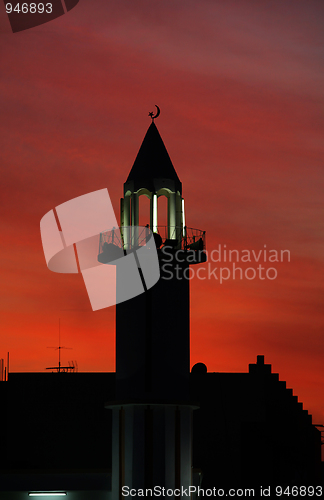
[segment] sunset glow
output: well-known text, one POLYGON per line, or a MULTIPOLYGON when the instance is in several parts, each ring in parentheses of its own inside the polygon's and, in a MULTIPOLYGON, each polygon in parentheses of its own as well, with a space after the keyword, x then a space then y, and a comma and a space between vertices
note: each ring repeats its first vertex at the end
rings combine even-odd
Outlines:
POLYGON ((43 371, 57 361, 56 352, 46 347, 58 345, 58 325, 61 320, 61 344, 74 350, 61 352, 63 364, 76 359, 80 371, 115 371, 115 307, 93 312, 80 274, 56 274, 47 269, 40 237, 40 221, 44 214, 66 201, 107 187, 118 220, 123 187, 151 120, 148 115, 158 104, 162 111, 155 121, 182 184, 187 226, 205 230, 208 253, 223 246, 242 255, 245 249, 260 255, 260 262, 239 262, 241 268, 273 267, 278 275, 274 278, 215 279, 228 262, 209 261, 194 268, 219 268, 209 279, 191 279, 191 364, 205 362, 209 371, 242 372, 262 354, 313 415, 313 423, 324 424, 324 343, 323 146, 323 63, 322 58, 324 4, 316 0, 283 2, 167 0, 155 3, 150 0, 95 2, 83 0, 67 14, 42 26, 12 34, 4 11, 0 13, 1 111, 1 322, 0 359, 10 353, 10 371, 43 371), (264 248, 279 252, 278 262, 263 259, 264 248))

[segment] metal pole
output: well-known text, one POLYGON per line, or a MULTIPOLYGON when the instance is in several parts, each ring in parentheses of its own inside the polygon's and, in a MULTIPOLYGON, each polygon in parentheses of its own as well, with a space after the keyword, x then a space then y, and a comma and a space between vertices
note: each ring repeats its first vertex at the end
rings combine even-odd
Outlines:
POLYGON ((60 317, 59 319, 59 348, 58 346, 59 354, 59 370, 58 370, 60 373, 60 368, 61 364, 60 359, 60 349, 61 351, 60 344, 60 317))

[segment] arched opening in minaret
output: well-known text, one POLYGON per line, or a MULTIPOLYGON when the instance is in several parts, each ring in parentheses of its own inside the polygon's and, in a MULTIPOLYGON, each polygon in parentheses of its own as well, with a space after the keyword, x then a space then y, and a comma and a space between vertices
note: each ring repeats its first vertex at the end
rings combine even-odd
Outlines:
POLYGON ((166 195, 162 195, 158 196, 158 206, 157 210, 158 216, 157 215, 158 230, 160 234, 163 239, 168 238, 168 199, 166 195))
POLYGON ((143 226, 150 225, 150 197, 147 193, 143 192, 139 195, 139 226, 143 226))

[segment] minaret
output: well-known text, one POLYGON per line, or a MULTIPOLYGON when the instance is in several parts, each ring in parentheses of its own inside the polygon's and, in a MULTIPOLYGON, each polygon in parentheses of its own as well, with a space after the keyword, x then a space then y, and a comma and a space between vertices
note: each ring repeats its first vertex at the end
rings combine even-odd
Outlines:
POLYGON ((147 196, 150 200, 150 227, 153 232, 158 232, 158 222, 157 217, 158 197, 162 196, 166 196, 168 200, 168 231, 167 238, 176 239, 180 242, 180 236, 179 232, 184 221, 182 210, 182 185, 175 170, 161 137, 155 125, 154 121, 152 121, 124 186, 124 197, 121 201, 121 224, 127 226, 130 224, 134 225, 138 225, 139 217, 139 200, 140 196, 147 196))
MULTIPOLYGON (((124 245, 128 246, 126 226, 137 227, 139 222, 139 204, 142 195, 150 199, 150 228, 154 235, 158 253, 160 269, 160 279, 153 287, 130 300, 116 304, 116 402, 107 406, 113 409, 113 455, 112 486, 114 499, 122 498, 121 487, 127 486, 137 489, 158 486, 173 489, 191 486, 191 416, 193 407, 189 400, 189 346, 190 342, 189 321, 189 265, 205 261, 204 246, 205 232, 186 228, 181 184, 152 116, 152 120, 124 186, 124 196, 121 201, 121 232, 124 236, 124 245), (167 227, 159 226, 158 198, 166 196, 168 207, 167 227)), ((117 297, 118 293, 118 271, 117 267, 117 297)))

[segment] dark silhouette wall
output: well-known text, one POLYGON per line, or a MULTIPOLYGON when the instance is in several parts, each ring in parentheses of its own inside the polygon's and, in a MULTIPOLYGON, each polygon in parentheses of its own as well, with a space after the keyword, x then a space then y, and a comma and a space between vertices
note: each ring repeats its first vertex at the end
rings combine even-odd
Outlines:
POLYGON ((306 484, 312 485, 321 483, 321 440, 320 433, 312 424, 312 418, 293 394, 291 389, 286 389, 286 383, 279 380, 278 374, 271 372, 271 365, 265 364, 263 356, 258 356, 257 364, 249 364, 249 373, 206 373, 202 367, 193 367, 191 375, 191 396, 200 402, 200 409, 194 412, 194 428, 193 465, 203 470, 203 487, 210 487, 223 485, 228 487, 261 485, 306 484))
MULTIPOLYGON (((312 418, 278 375, 271 372, 271 365, 264 364, 263 356, 259 356, 257 364, 250 364, 248 373, 207 373, 204 365, 195 365, 190 375, 191 399, 201 407, 193 412, 193 467, 202 471, 202 487, 251 487, 255 485, 321 484, 320 432, 312 425, 312 418)), ((97 489, 106 488, 111 467, 111 411, 104 408, 105 403, 115 398, 115 373, 10 373, 8 382, 0 382, 0 431, 1 453, 0 491, 13 484, 12 474, 29 473, 31 477, 44 472, 73 475, 89 473, 83 488, 97 489), (10 472, 11 482, 7 479, 10 472)), ((28 474, 23 487, 28 487, 28 474)), ((78 484, 81 490, 83 483, 79 479, 78 484)))

